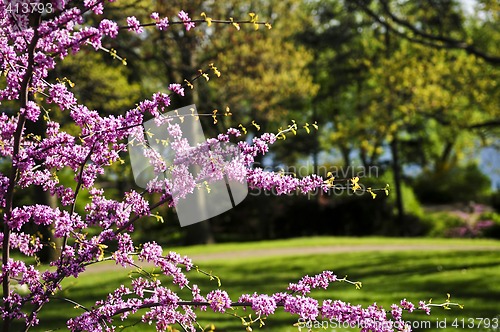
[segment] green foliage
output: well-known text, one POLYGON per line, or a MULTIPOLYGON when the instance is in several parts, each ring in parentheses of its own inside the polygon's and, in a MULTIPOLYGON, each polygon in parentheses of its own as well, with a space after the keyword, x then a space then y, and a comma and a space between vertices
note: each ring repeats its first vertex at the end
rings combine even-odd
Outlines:
POLYGON ((232 118, 245 126, 254 133, 259 130, 249 125, 254 120, 261 126, 261 130, 273 130, 286 124, 282 122, 285 117, 312 122, 308 108, 311 99, 317 94, 319 86, 314 83, 309 67, 313 60, 313 51, 294 41, 294 35, 310 24, 311 19, 301 10, 302 0, 289 0, 274 2, 260 0, 251 2, 250 6, 246 0, 233 0, 221 2, 215 2, 209 10, 211 18, 217 15, 247 17, 249 8, 261 17, 264 15, 272 20, 272 30, 263 29, 243 33, 221 26, 212 27, 217 38, 212 40, 202 49, 204 61, 212 61, 217 65, 223 76, 228 75, 225 80, 213 80, 208 88, 207 98, 199 100, 215 109, 228 104, 234 112, 232 118))
POLYGON ((481 220, 490 221, 492 222, 492 225, 484 229, 483 233, 484 237, 488 238, 492 238, 499 239, 500 241, 500 215, 499 213, 491 212, 486 212, 488 213, 483 213, 480 218, 481 220))
POLYGON ((500 188, 496 188, 498 189, 493 193, 492 192, 491 199, 491 204, 498 214, 499 212, 500 214, 500 188))
POLYGON ((425 224, 428 228, 427 235, 433 237, 458 237, 469 238, 473 237, 500 238, 500 215, 494 212, 488 211, 484 212, 486 206, 478 204, 472 204, 468 206, 462 205, 447 206, 445 210, 438 212, 430 212, 426 215, 425 224))
POLYGON ((490 179, 484 174, 481 171, 475 163, 471 163, 465 166, 457 166, 450 169, 444 169, 436 172, 424 171, 415 181, 415 191, 419 199, 423 202, 437 204, 445 203, 474 201, 479 202, 486 200, 491 191, 491 186, 490 179))
POLYGON ((103 52, 100 53, 92 51, 87 52, 83 51, 74 56, 68 58, 62 63, 58 73, 59 77, 67 77, 75 84, 72 90, 77 98, 87 106, 100 112, 116 114, 121 114, 140 99, 141 95, 141 90, 139 84, 130 82, 128 76, 130 72, 127 67, 117 60, 113 61, 107 53, 103 52), (106 56, 108 61, 102 61, 106 56))
MULTIPOLYGON (((449 37, 469 43, 472 30, 474 37, 480 37, 480 30, 490 40, 482 44, 486 53, 497 54, 498 43, 491 42, 500 36, 491 26, 498 13, 491 1, 482 1, 480 10, 485 19, 479 19, 465 13, 458 1, 438 2, 359 1, 345 2, 331 0, 322 2, 314 1, 310 2, 312 13, 317 16, 312 25, 301 35, 303 42, 314 47, 316 60, 313 72, 321 88, 314 103, 318 110, 319 122, 329 129, 321 139, 324 148, 330 150, 334 148, 341 151, 345 164, 350 165, 352 159, 357 157, 365 167, 380 164, 392 142, 396 140, 400 149, 395 168, 409 163, 436 170, 462 162, 470 150, 477 149, 477 142, 488 145, 497 134, 494 130, 498 126, 499 110, 498 67, 462 49, 435 47, 416 42, 414 33, 407 34, 410 38, 388 30, 383 22, 377 21, 377 15, 370 15, 369 11, 386 14, 388 9, 403 21, 427 34, 449 37)), ((408 27, 401 24, 396 30, 402 32, 408 27)), ((391 25, 393 20, 387 14, 385 22, 391 25)))
POLYGON ((500 52, 500 35, 498 27, 498 23, 500 20, 500 4, 495 0, 478 0, 475 7, 476 13, 471 17, 469 17, 469 29, 474 43, 489 53, 498 55, 500 52))
MULTIPOLYGON (((306 136, 304 131, 276 146, 272 158, 275 165, 297 163, 310 159, 309 154, 317 156, 321 148, 328 152, 340 151, 344 167, 356 162, 365 166, 381 166, 391 141, 396 137, 399 143, 400 167, 414 163, 428 170, 416 182, 418 200, 410 186, 402 185, 402 199, 408 225, 414 228, 411 234, 422 234, 420 221, 426 216, 419 201, 432 203, 483 199, 489 190, 485 177, 474 171, 461 172, 458 165, 480 141, 485 146, 497 137, 490 124, 500 117, 497 103, 500 97, 498 86, 499 68, 462 50, 429 47, 387 32, 383 25, 374 21, 359 5, 366 1, 314 0, 296 0, 276 1, 256 0, 206 1, 200 0, 146 1, 123 0, 112 4, 111 16, 124 17, 133 15, 144 21, 149 20, 147 13, 154 11, 173 18, 182 7, 195 19, 244 18, 253 12, 272 23, 271 31, 262 27, 257 31, 250 25, 237 32, 236 27, 202 24, 188 33, 174 26, 165 31, 150 30, 141 36, 126 32, 113 41, 117 54, 127 59, 127 67, 104 52, 91 52, 67 59, 69 65, 57 76, 66 77, 76 84, 72 89, 80 99, 100 112, 122 113, 124 107, 132 105, 143 94, 167 90, 165 82, 184 82, 212 62, 220 69, 223 80, 211 75, 210 82, 196 82, 193 90, 186 88, 186 98, 179 100, 174 97, 174 107, 182 103, 197 103, 200 112, 207 113, 230 106, 232 117, 220 117, 216 125, 209 116, 203 119, 207 135, 212 135, 241 122, 249 131, 249 136, 258 131, 252 120, 261 126, 260 131, 278 129, 285 115, 304 123, 317 121, 321 129, 306 136)), ((280 218, 291 236, 295 230, 310 234, 314 225, 303 225, 301 218, 323 218, 316 226, 327 232, 399 234, 401 225, 395 222, 396 193, 393 189, 387 199, 380 193, 374 201, 368 194, 360 200, 336 196, 330 197, 337 225, 328 229, 328 214, 315 212, 315 201, 293 200, 293 204, 303 207, 308 213, 301 212, 285 203, 285 213, 275 216, 276 201, 247 199, 249 203, 212 221, 214 230, 228 230, 220 225, 238 224, 234 232, 246 233, 258 238, 282 236, 280 226, 271 224, 280 218), (259 221, 260 210, 269 210, 269 218, 259 221), (347 206, 356 212, 347 212, 347 206)), ((447 36, 471 42, 491 54, 498 53, 497 4, 490 0, 477 1, 480 15, 467 15, 457 1, 425 3, 386 1, 396 14, 427 33, 447 36)), ((183 242, 184 230, 173 232, 178 219, 168 211, 161 211, 166 223, 146 222, 138 226, 141 238, 148 239, 153 233, 164 242, 183 242)), ((134 186, 126 159, 124 165, 116 165, 106 185, 125 190, 134 186)), ((392 172, 387 172, 379 181, 366 181, 367 186, 382 188, 388 183, 394 188, 392 172)), ((230 234, 217 234, 218 239, 241 238, 240 234, 233 237, 232 229, 230 234)), ((370 8, 380 11, 382 2, 370 1, 370 8)))
MULTIPOLYGON (((403 183, 402 187, 403 207, 405 214, 411 215, 420 219, 424 217, 425 213, 420 202, 411 186, 405 183, 403 183)), ((385 183, 389 184, 389 188, 394 188, 394 184, 393 175, 392 171, 386 171, 377 183, 379 186, 384 187, 385 183)), ((396 200, 394 193, 395 192, 391 192, 387 199, 387 203, 394 207, 394 215, 396 212, 395 208, 396 200)))
POLYGON ((428 227, 427 236, 436 237, 445 237, 449 236, 450 230, 456 228, 463 226, 463 220, 457 216, 451 214, 447 212, 437 212, 428 215, 425 219, 425 223, 428 227))

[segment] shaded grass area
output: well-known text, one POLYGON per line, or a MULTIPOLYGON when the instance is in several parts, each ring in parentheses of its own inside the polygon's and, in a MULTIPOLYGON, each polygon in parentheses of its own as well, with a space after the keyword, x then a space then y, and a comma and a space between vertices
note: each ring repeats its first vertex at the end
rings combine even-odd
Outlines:
POLYGON ((265 249, 284 248, 316 247, 329 246, 383 245, 420 245, 424 246, 443 245, 455 245, 464 247, 483 246, 490 246, 500 248, 500 241, 487 239, 457 239, 435 238, 398 238, 376 237, 338 237, 327 236, 323 237, 309 237, 267 241, 261 241, 237 243, 225 243, 213 245, 198 245, 187 247, 175 247, 170 249, 188 255, 240 251, 267 248, 265 249))
MULTIPOLYGON (((442 251, 364 252, 277 257, 256 257, 248 259, 204 262, 200 264, 200 268, 212 272, 221 278, 223 287, 235 301, 241 294, 250 292, 269 293, 285 290, 289 282, 294 282, 304 275, 313 275, 324 270, 332 270, 340 277, 347 275, 349 279, 364 282, 361 291, 346 283, 335 283, 327 291, 316 291, 312 294, 319 299, 332 298, 366 306, 374 302, 387 308, 393 303, 405 298, 417 304, 419 300, 428 300, 432 298, 434 303, 443 302, 446 298, 446 293, 451 293, 452 301, 464 304, 464 309, 445 310, 435 307, 430 317, 421 313, 407 314, 405 318, 417 326, 419 320, 429 321, 431 328, 414 328, 414 331, 489 331, 477 326, 479 320, 474 321, 475 327, 466 329, 470 318, 500 318, 500 256, 498 251, 474 251, 442 251)), ((77 280, 70 278, 63 284, 64 290, 57 295, 67 297, 91 308, 96 299, 102 299, 121 283, 131 284, 126 271, 86 274, 77 280)), ((82 311, 71 304, 61 301, 53 301, 44 308, 41 318, 42 326, 37 331, 65 329, 65 321, 82 311)), ((209 308, 207 313, 200 313, 199 322, 204 326, 214 323, 218 331, 246 331, 239 319, 229 315, 213 314, 209 308)), ((297 318, 284 313, 278 308, 279 313, 266 321, 265 331, 298 331, 292 325, 297 322, 297 318)), ((188 274, 191 282, 199 284, 204 292, 217 288, 217 283, 193 271, 188 274)), ((383 244, 408 243, 409 239, 369 239, 383 244)), ((125 331, 155 331, 153 326, 138 325, 125 328, 125 331)), ((322 331, 357 331, 331 325, 326 330, 316 329, 322 331)), ((368 242, 363 240, 347 239, 350 245, 368 242)), ((129 325, 140 319, 140 314, 125 323, 129 325)), ((460 243, 454 240, 437 240, 445 244, 460 243)), ((204 252, 202 248, 190 248, 191 253, 204 252)), ((253 244, 241 244, 247 251, 253 244)), ((240 315, 248 314, 239 309, 236 313, 240 315)), ((234 244, 230 249, 239 250, 238 245, 234 244)), ((472 241, 484 246, 490 243, 472 241)), ((309 240, 295 240, 306 244, 309 240)), ((254 248, 262 249, 262 243, 254 248)), ((258 330, 258 325, 253 327, 254 331, 258 330)), ((420 240, 428 244, 430 240, 420 240)), ((218 245, 208 248, 217 249, 218 245)))

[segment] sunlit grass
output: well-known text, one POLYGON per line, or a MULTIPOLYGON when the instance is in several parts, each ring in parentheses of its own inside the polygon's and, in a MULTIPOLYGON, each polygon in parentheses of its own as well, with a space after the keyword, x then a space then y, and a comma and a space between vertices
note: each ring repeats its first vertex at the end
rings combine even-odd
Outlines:
POLYGON ((187 247, 174 247, 170 249, 188 255, 239 251, 256 249, 291 248, 308 247, 360 245, 420 245, 424 246, 441 245, 459 246, 463 247, 476 246, 485 246, 500 247, 500 241, 485 239, 456 239, 434 238, 398 238, 376 237, 336 237, 327 236, 323 237, 310 237, 268 241, 263 241, 236 243, 226 243, 211 245, 199 245, 187 247))

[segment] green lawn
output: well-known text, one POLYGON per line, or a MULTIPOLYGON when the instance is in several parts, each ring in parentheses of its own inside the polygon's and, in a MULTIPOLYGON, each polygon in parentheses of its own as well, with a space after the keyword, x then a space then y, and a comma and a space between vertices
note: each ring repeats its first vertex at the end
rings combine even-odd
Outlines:
POLYGON ((237 243, 227 243, 212 245, 199 245, 187 247, 175 247, 170 249, 187 255, 249 250, 266 248, 270 249, 277 248, 317 247, 326 246, 389 245, 420 245, 424 246, 441 245, 453 245, 466 247, 483 246, 490 246, 500 248, 500 241, 487 239, 457 239, 435 238, 398 238, 376 237, 338 237, 327 236, 323 237, 311 237, 269 241, 264 241, 237 243))
MULTIPOLYGON (((371 244, 395 245, 416 244, 424 246, 431 246, 440 244, 465 246, 470 249, 463 251, 443 250, 421 251, 417 250, 403 251, 375 251, 346 253, 264 257, 203 261, 198 265, 205 270, 210 270, 222 279, 222 288, 228 291, 235 301, 240 294, 256 291, 266 293, 284 290, 289 282, 293 282, 306 274, 312 275, 325 270, 332 270, 340 277, 348 275, 349 279, 363 282, 363 288, 357 291, 354 286, 343 283, 334 284, 326 291, 312 293, 321 299, 329 298, 367 305, 375 302, 388 308, 390 304, 405 298, 415 303, 432 298, 435 303, 444 301, 448 292, 452 295, 452 300, 465 305, 463 310, 456 308, 449 310, 434 308, 431 317, 420 314, 406 315, 407 320, 429 320, 432 327, 413 331, 489 331, 477 327, 479 319, 474 320, 475 326, 467 329, 469 318, 479 318, 500 319, 500 250, 474 250, 475 245, 500 248, 499 241, 473 240, 362 238, 333 238, 329 237, 253 243, 231 244, 177 248, 180 253, 193 255, 211 252, 232 252, 268 248, 306 247, 331 245, 352 246, 371 244), (436 328, 436 320, 444 327, 446 318, 446 328, 436 328), (454 321, 459 326, 452 326, 454 321)), ((100 299, 122 282, 129 283, 127 272, 118 270, 104 273, 88 273, 78 280, 70 279, 64 283, 64 291, 58 295, 67 297, 90 307, 96 299, 100 299)), ((37 331, 64 328, 65 320, 81 311, 62 301, 54 301, 45 308, 41 317, 42 325, 37 331)), ((199 315, 202 326, 214 323, 218 331, 245 331, 238 319, 229 315, 223 315, 207 312, 199 315)), ((281 312, 268 320, 262 331, 298 331, 292 326, 298 319, 281 312)), ((205 291, 218 287, 215 282, 193 271, 189 276, 191 281, 200 284, 205 291)), ((151 326, 137 325, 125 329, 125 331, 153 331, 151 326)), ((352 331, 348 329, 331 327, 323 331, 352 331)), ((259 330, 255 325, 254 331, 259 330)))

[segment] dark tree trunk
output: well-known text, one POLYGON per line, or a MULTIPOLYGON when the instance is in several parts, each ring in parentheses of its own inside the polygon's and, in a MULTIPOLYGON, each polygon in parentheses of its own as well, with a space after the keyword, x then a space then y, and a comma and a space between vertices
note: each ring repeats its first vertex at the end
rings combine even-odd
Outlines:
MULTIPOLYGON (((53 237, 53 227, 41 225, 37 227, 37 232, 40 234, 42 242, 44 243, 43 249, 39 251, 38 256, 41 263, 48 263, 55 260, 59 257, 61 245, 61 239, 53 237)), ((37 193, 33 196, 37 198, 35 203, 40 204, 47 205, 53 208, 57 207, 57 200, 55 196, 51 196, 48 192, 44 191, 40 188, 36 188, 37 193)))
MULTIPOLYGON (((396 197, 397 219, 400 229, 404 230, 407 227, 404 224, 404 211, 403 207, 402 186, 402 178, 399 155, 398 132, 393 133, 393 138, 390 144, 391 151, 392 157, 392 165, 396 197)), ((388 30, 386 30, 385 35, 385 44, 386 52, 385 54, 388 60, 391 55, 391 45, 390 34, 388 30)), ((389 96, 393 96, 393 84, 388 78, 387 83, 389 90, 389 96)), ((393 102, 391 97, 388 104, 388 111, 392 116, 393 108, 393 102)))
MULTIPOLYGON (((40 262, 46 264, 58 258, 61 246, 61 239, 55 239, 53 235, 53 226, 38 225, 33 231, 40 234, 41 240, 43 244, 43 248, 39 251, 38 256, 40 262)), ((34 192, 32 196, 34 204, 46 205, 55 208, 59 205, 55 196, 51 196, 49 192, 43 190, 41 186, 33 187, 34 192)), ((30 132, 37 136, 44 138, 46 135, 46 122, 41 120, 36 123, 28 122, 26 125, 27 132, 30 132)))
POLYGON ((340 152, 341 152, 344 163, 344 167, 349 167, 351 163, 350 155, 351 151, 347 146, 343 145, 341 145, 340 148, 340 152))
POLYGON ((401 186, 402 188, 402 181, 400 164, 399 157, 398 141, 395 137, 391 143, 392 165, 395 186, 396 200, 397 216, 397 220, 400 225, 403 225, 404 221, 404 213, 402 193, 401 186))
MULTIPOLYGON (((197 74, 197 70, 195 66, 195 60, 193 50, 196 43, 195 37, 188 34, 182 37, 182 40, 179 44, 181 56, 181 64, 180 73, 182 76, 180 82, 184 79, 190 79, 193 75, 197 74)), ((186 235, 185 240, 186 244, 205 244, 214 243, 215 241, 210 224, 210 219, 185 227, 186 235)), ((186 106, 191 104, 195 104, 200 100, 196 89, 191 90, 186 88, 186 96, 178 100, 183 104, 180 106, 186 106)))

